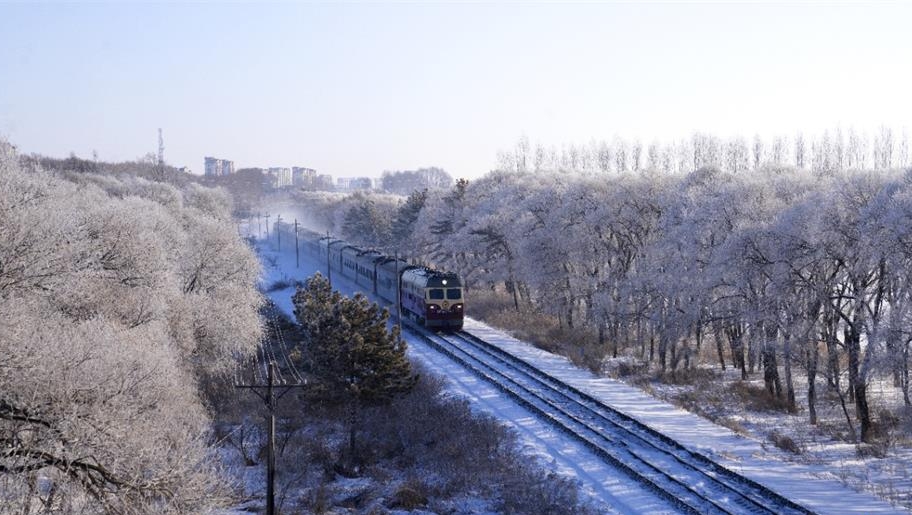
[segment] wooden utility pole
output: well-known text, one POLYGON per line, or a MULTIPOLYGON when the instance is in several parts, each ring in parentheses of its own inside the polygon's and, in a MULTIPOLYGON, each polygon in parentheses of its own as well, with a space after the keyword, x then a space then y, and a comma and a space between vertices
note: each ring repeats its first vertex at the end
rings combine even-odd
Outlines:
POLYGON ((281 241, 280 237, 281 233, 281 215, 277 215, 277 226, 276 230, 277 238, 277 250, 281 252, 281 241))
POLYGON ((268 367, 267 378, 267 386, 266 403, 269 414, 268 427, 267 480, 267 515, 275 515, 274 493, 275 471, 275 415, 276 401, 274 388, 275 372, 275 362, 270 362, 268 367))
POLYGON ((327 276, 329 285, 332 286, 332 272, 331 268, 330 247, 331 239, 329 230, 327 233, 327 276))
POLYGON ((278 400, 293 388, 305 387, 306 383, 276 385, 276 365, 275 361, 269 361, 267 371, 267 381, 266 385, 254 384, 236 384, 235 388, 250 389, 265 402, 268 413, 268 443, 267 456, 266 515, 276 515, 275 506, 275 416, 278 400), (276 392, 277 387, 284 389, 277 397, 276 392))
POLYGON ((398 253, 396 250, 394 257, 395 266, 396 288, 396 300, 397 322, 399 326, 401 331, 402 322, 401 303, 401 280, 399 275, 398 258, 398 253))
POLYGON ((296 217, 294 221, 295 233, 295 242, 296 264, 296 268, 299 268, 299 254, 298 231, 298 223, 296 217))

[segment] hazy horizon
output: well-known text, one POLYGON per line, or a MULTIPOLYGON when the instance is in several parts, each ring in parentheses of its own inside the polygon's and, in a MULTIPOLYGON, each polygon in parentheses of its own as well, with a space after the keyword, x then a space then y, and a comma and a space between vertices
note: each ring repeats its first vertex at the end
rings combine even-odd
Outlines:
POLYGON ((700 131, 724 137, 811 134, 838 127, 872 132, 882 124, 901 131, 912 117, 906 88, 912 73, 905 64, 912 44, 904 36, 912 6, 892 4, 628 4, 505 4, 375 3, 353 4, 155 4, 132 3, 0 4, 0 133, 23 151, 64 157, 70 153, 112 161, 135 159, 157 149, 157 129, 163 128, 166 162, 202 173, 204 155, 234 160, 236 167, 306 166, 337 177, 378 176, 384 171, 438 166, 456 177, 478 177, 496 166, 497 151, 510 149, 522 135, 547 146, 622 138, 669 142, 700 131))

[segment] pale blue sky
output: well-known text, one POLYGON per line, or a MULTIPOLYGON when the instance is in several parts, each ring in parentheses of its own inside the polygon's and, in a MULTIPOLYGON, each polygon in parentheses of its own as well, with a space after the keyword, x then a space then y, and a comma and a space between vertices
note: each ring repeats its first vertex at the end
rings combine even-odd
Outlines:
POLYGON ((912 8, 909 4, 731 3, 344 3, 0 3, 0 133, 27 152, 90 157, 94 148, 104 160, 133 159, 157 148, 157 127, 163 128, 168 162, 201 172, 203 155, 233 159, 237 166, 309 166, 336 176, 378 175, 382 170, 442 166, 456 176, 477 177, 495 166, 497 150, 510 148, 523 133, 534 142, 557 144, 623 137, 668 140, 698 131, 749 136, 821 131, 836 126, 872 129, 882 123, 900 129, 912 122, 912 8))

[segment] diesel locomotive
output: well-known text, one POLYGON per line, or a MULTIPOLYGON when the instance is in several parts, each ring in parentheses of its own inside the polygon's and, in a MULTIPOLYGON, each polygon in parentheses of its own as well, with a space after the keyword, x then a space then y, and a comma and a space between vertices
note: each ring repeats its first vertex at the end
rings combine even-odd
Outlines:
POLYGON ((462 281, 457 274, 411 264, 402 259, 386 255, 376 250, 361 248, 341 240, 332 238, 307 230, 298 229, 298 236, 303 238, 303 246, 310 255, 328 266, 331 274, 339 274, 394 305, 399 302, 403 314, 417 323, 434 330, 457 331, 462 329, 464 317, 464 289, 462 281))

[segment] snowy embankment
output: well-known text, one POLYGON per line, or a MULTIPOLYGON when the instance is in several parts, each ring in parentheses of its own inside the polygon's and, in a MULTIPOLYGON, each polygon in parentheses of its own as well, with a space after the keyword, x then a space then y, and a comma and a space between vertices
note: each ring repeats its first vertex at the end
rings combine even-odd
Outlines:
MULTIPOLYGON (((477 321, 467 319, 465 329, 620 410, 689 447, 705 454, 734 471, 742 474, 821 514, 882 514, 907 513, 867 494, 855 492, 836 481, 816 478, 824 471, 823 466, 801 465, 786 462, 781 451, 764 447, 761 442, 738 435, 727 429, 654 398, 639 390, 612 379, 595 376, 574 366, 567 359, 533 347, 477 321)), ((677 512, 670 505, 640 487, 577 443, 533 416, 525 409, 451 360, 428 347, 420 339, 406 337, 410 346, 410 355, 449 380, 449 391, 468 398, 476 408, 489 413, 516 430, 532 455, 559 474, 577 479, 585 492, 607 513, 652 514, 677 512)), ((325 272, 325 267, 315 263, 302 252, 297 266, 293 243, 283 242, 282 252, 278 252, 273 241, 259 241, 259 248, 265 271, 264 284, 268 286, 279 280, 302 281, 317 271, 325 272)), ((278 307, 291 316, 293 309, 291 301, 292 287, 268 294, 278 307)), ((359 288, 334 274, 333 287, 350 295, 359 288)), ((471 312, 470 293, 467 309, 471 312)))

